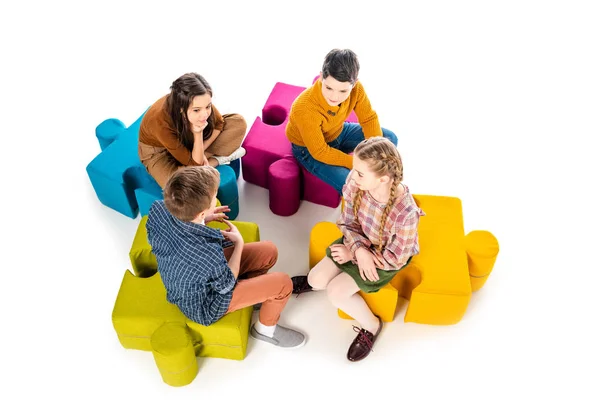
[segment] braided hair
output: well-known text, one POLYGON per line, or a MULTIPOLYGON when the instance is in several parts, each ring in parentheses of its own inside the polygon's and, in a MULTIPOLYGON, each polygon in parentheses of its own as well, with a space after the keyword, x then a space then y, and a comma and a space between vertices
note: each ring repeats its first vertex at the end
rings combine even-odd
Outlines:
MULTIPOLYGON (((373 137, 363 141, 355 148, 354 153, 359 159, 366 162, 370 166, 370 170, 379 177, 386 175, 392 179, 392 183, 390 191, 390 196, 382 214, 379 231, 379 241, 378 250, 381 252, 383 248, 383 234, 385 227, 385 223, 395 201, 397 196, 397 190, 400 183, 403 179, 403 166, 401 157, 397 149, 389 139, 382 137, 373 137)), ((358 221, 358 212, 363 191, 359 189, 355 195, 353 201, 353 209, 356 221, 358 221)))

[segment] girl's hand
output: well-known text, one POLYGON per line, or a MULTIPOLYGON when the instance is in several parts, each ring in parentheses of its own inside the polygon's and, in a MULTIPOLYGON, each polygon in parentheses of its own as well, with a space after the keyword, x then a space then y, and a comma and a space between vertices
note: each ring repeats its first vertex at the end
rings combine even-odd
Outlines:
POLYGON ((352 255, 349 249, 343 244, 336 244, 329 247, 331 251, 331 255, 334 261, 340 264, 344 264, 352 259, 352 255))
POLYGON ((371 253, 373 256, 373 261, 376 267, 380 269, 385 269, 383 261, 379 258, 383 258, 383 256, 378 251, 376 252, 371 253))
POLYGON ((370 251, 365 248, 361 247, 355 253, 360 274, 363 280, 368 280, 375 283, 379 278, 375 262, 376 258, 374 256, 370 251))
POLYGON ((197 140, 203 140, 203 133, 204 129, 208 126, 208 121, 205 122, 205 123, 199 126, 196 125, 192 125, 192 131, 194 135, 194 139, 197 140))

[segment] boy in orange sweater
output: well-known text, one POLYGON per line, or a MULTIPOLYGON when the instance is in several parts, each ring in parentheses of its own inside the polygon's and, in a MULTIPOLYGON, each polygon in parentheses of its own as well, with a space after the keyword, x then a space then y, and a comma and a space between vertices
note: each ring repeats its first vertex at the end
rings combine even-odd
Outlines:
POLYGON ((341 194, 343 186, 352 168, 352 153, 357 145, 366 138, 384 135, 397 147, 397 138, 394 133, 380 126, 377 114, 373 109, 362 85, 358 80, 359 64, 356 54, 350 49, 334 49, 329 52, 325 58, 319 78, 312 86, 303 91, 293 103, 285 133, 291 143, 294 156, 308 171, 333 187, 341 194), (353 110, 360 123, 345 122, 353 110))

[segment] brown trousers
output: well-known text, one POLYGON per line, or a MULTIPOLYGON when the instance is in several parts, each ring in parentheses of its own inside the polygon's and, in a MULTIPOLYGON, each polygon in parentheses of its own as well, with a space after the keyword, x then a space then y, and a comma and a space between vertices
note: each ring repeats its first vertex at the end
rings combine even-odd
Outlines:
MULTIPOLYGON (((154 178, 162 189, 170 177, 173 173, 184 166, 173 157, 166 148, 152 146, 142 143, 138 143, 138 153, 141 161, 150 175, 154 178)), ((240 147, 245 135, 247 125, 243 117, 238 114, 223 114, 224 126, 221 132, 210 146, 205 150, 205 154, 221 156, 228 156, 240 147)))
MULTIPOLYGON (((281 272, 266 273, 277 262, 278 252, 276 247, 271 241, 262 241, 258 242, 245 243, 242 251, 238 281, 233 291, 233 295, 227 313, 232 312, 255 304, 262 303, 258 320, 264 325, 271 326, 276 324, 292 292, 293 284, 288 274, 281 272)), ((233 246, 224 250, 227 260, 231 257, 233 250, 233 246)))

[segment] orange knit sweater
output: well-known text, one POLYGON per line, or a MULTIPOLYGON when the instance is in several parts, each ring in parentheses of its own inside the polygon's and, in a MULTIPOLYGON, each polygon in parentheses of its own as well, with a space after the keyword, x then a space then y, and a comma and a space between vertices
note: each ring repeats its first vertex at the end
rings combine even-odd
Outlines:
POLYGON ((376 112, 372 108, 369 100, 361 83, 357 82, 352 89, 349 97, 337 106, 329 106, 322 94, 322 83, 320 78, 313 85, 302 92, 294 102, 292 106, 288 123, 286 127, 286 135, 290 142, 300 146, 306 147, 313 158, 326 164, 342 166, 352 170, 352 156, 329 146, 328 142, 335 140, 341 133, 344 122, 354 110, 366 138, 383 135, 376 112))

